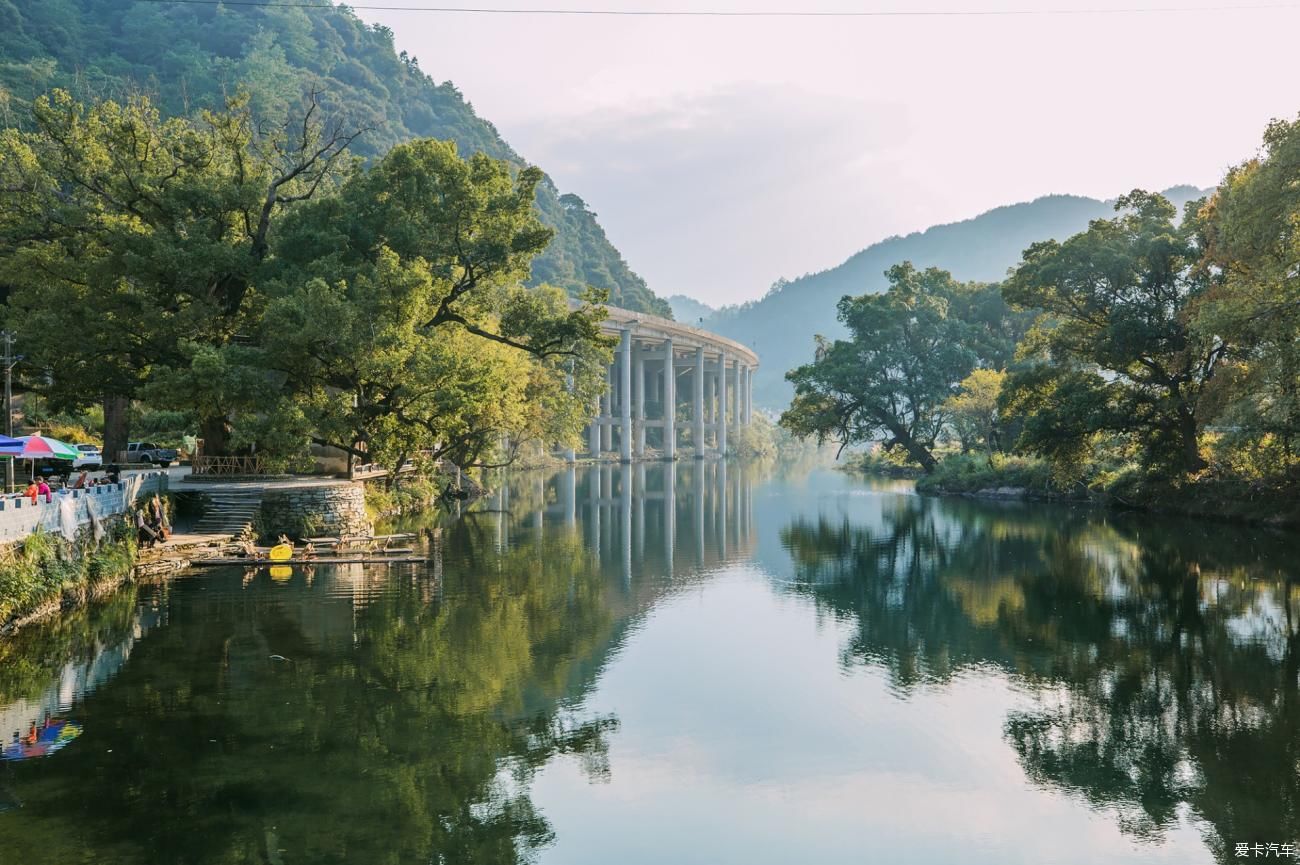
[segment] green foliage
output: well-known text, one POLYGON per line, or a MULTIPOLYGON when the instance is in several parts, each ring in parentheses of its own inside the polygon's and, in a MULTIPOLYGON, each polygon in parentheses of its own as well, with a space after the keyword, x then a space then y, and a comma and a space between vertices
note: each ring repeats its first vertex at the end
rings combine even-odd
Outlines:
POLYGON ((958 393, 948 398, 944 407, 949 418, 949 422, 964 452, 979 446, 990 454, 1002 448, 1002 421, 999 409, 999 400, 1006 375, 1003 371, 991 369, 976 369, 960 383, 958 393))
POLYGON ((1206 422, 1198 402, 1229 348, 1218 336, 1203 336, 1189 328, 1189 316, 1209 284, 1198 268, 1197 222, 1192 213, 1179 223, 1174 207, 1160 195, 1137 191, 1118 200, 1118 218, 1093 221, 1088 230, 1063 242, 1045 241, 1031 245, 1002 291, 1010 302, 1043 315, 1022 350, 1051 366, 1013 374, 1007 385, 1008 404, 1018 406, 1028 417, 1020 446, 1045 455, 1086 447, 1088 437, 1105 431, 1129 435, 1141 446, 1145 464, 1179 472, 1197 472, 1206 465, 1197 440, 1206 422))
POLYGON ((971 454, 952 454, 941 460, 934 471, 918 479, 916 487, 920 492, 975 493, 985 490, 1006 487, 1023 489, 1032 494, 1049 495, 1065 492, 1054 475, 1051 464, 1041 458, 995 454, 982 458, 971 454))
POLYGON ((846 471, 873 476, 896 478, 916 478, 922 474, 919 468, 905 453, 895 449, 888 450, 876 447, 865 451, 848 454, 844 459, 843 467, 846 471))
POLYGON ((464 161, 451 143, 424 141, 398 146, 372 167, 354 175, 337 196, 314 203, 289 220, 277 252, 278 269, 259 335, 260 362, 282 379, 300 429, 313 440, 392 467, 421 452, 471 465, 494 453, 502 440, 572 441, 581 432, 586 410, 602 386, 611 344, 598 333, 603 311, 594 295, 573 311, 564 292, 551 288, 523 289, 518 283, 552 234, 538 221, 531 205, 538 172, 512 173, 506 164, 479 154, 464 161))
POLYGON ((123 518, 109 520, 106 537, 97 546, 88 531, 83 531, 75 543, 70 543, 61 537, 38 529, 20 543, 9 545, 0 550, 0 624, 30 613, 46 603, 56 600, 66 593, 80 593, 104 580, 124 578, 135 562, 135 540, 123 518))
POLYGON ((789 433, 773 423, 764 415, 756 413, 748 425, 738 427, 728 433, 728 445, 732 453, 742 458, 751 459, 769 459, 777 456, 782 449, 785 439, 791 438, 789 433))
POLYGON ((1217 425, 1236 431, 1236 437, 1246 448, 1261 447, 1278 450, 1282 464, 1293 464, 1300 427, 1300 255, 1300 120, 1273 122, 1265 132, 1262 155, 1232 169, 1202 212, 1205 240, 1205 262, 1215 281, 1195 319, 1195 329, 1205 335, 1221 335, 1236 347, 1236 360, 1214 395, 1222 415, 1217 425))
MULTIPOLYGON (((231 340, 256 320, 258 279, 265 265, 273 228, 285 210, 325 189, 340 167, 353 136, 323 125, 313 104, 293 124, 260 130, 244 97, 233 98, 223 112, 205 112, 200 122, 167 118, 145 98, 82 105, 62 90, 33 102, 31 131, 0 131, 0 279, 10 286, 8 320, 28 355, 23 367, 31 385, 46 393, 56 408, 78 411, 96 402, 141 395, 147 381, 161 407, 191 409, 199 415, 212 453, 224 453, 228 416, 252 384, 223 377, 235 367, 221 357, 231 340)), ((125 442, 105 442, 112 452, 125 442)))
MULTIPOLYGON (((591 291, 574 310, 561 288, 522 286, 532 262, 553 237, 533 208, 542 175, 478 153, 462 160, 453 143, 427 140, 401 144, 364 170, 344 159, 353 135, 320 118, 312 101, 294 129, 256 130, 247 98, 234 99, 224 113, 206 112, 202 123, 164 118, 146 99, 82 106, 58 91, 35 102, 35 131, 6 130, 0 142, 0 238, 0 278, 10 282, 9 321, 34 348, 29 368, 52 402, 69 410, 138 397, 176 423, 196 422, 209 455, 256 449, 276 470, 303 466, 313 442, 394 467, 420 451, 470 464, 503 457, 524 440, 573 441, 600 387, 609 347, 599 333, 604 296, 591 291), (72 332, 89 317, 87 340, 40 339, 46 332, 72 332)), ((175 441, 186 431, 168 426, 164 438, 175 441)), ((110 454, 125 448, 125 441, 105 441, 110 454)))
MULTIPOLYGON (((449 82, 438 83, 423 71, 416 58, 395 52, 390 31, 368 25, 343 6, 330 11, 237 6, 136 3, 131 0, 3 0, 0 4, 0 89, 0 126, 16 122, 30 103, 54 86, 63 87, 87 98, 109 97, 124 102, 141 92, 148 93, 166 115, 190 117, 202 110, 223 110, 228 93, 242 87, 249 93, 249 107, 259 121, 275 124, 305 111, 308 93, 318 93, 323 110, 349 128, 370 130, 357 144, 357 152, 370 160, 413 138, 436 138, 455 142, 463 154, 483 153, 522 170, 526 164, 449 82)), ((609 292, 613 304, 669 317, 669 309, 630 268, 606 237, 595 216, 577 196, 560 195, 549 179, 539 180, 535 200, 543 221, 557 236, 536 261, 531 284, 553 283, 578 297, 590 286, 609 292)))
POLYGON ((947 421, 945 402, 957 393, 961 383, 981 361, 995 365, 1012 354, 1001 333, 1014 334, 1015 326, 1004 321, 1009 314, 1004 305, 987 299, 993 288, 959 285, 947 272, 932 268, 919 272, 908 262, 889 270, 890 289, 883 294, 841 299, 838 316, 850 331, 850 340, 821 341, 815 362, 791 371, 786 377, 795 384, 795 398, 780 423, 795 434, 845 445, 883 439, 885 449, 899 448, 927 472, 935 467, 933 449, 947 421), (969 321, 955 315, 956 309, 968 312, 969 321))

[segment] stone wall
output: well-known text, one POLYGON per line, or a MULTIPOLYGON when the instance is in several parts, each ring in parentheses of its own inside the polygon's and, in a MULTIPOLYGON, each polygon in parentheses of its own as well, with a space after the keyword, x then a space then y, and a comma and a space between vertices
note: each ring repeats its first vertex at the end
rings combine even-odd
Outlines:
POLYGON ((101 485, 81 490, 64 490, 54 493, 51 503, 39 498, 34 506, 30 500, 20 494, 0 495, 0 544, 21 541, 39 527, 51 533, 60 533, 64 527, 64 511, 68 511, 69 524, 76 530, 90 524, 91 509, 100 520, 125 512, 139 499, 168 490, 168 474, 164 471, 149 471, 126 475, 119 483, 101 485))
POLYGON ((264 490, 258 523, 258 528, 264 539, 273 539, 282 533, 294 539, 312 536, 332 536, 368 534, 374 530, 366 513, 364 487, 361 483, 339 483, 268 487, 264 490))

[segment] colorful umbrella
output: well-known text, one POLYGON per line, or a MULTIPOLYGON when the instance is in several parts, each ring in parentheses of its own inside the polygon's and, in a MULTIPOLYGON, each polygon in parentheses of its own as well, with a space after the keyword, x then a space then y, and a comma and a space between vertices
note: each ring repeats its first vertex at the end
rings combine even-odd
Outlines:
POLYGON ((34 460, 41 459, 75 460, 80 453, 72 446, 53 438, 37 435, 31 435, 5 441, 0 440, 0 456, 31 460, 31 475, 34 479, 34 460), (14 443, 11 447, 10 442, 14 443))
POLYGON ((21 443, 21 448, 12 452, 0 441, 0 452, 26 459, 41 459, 45 458, 75 460, 80 453, 72 446, 53 438, 37 435, 19 437, 17 441, 21 443))

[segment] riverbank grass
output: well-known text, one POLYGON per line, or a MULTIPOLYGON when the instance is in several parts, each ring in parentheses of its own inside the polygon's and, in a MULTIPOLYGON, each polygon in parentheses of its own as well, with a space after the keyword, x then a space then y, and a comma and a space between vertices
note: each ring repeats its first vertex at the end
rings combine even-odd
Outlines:
POLYGON ((89 529, 84 529, 72 543, 62 537, 39 529, 20 542, 0 547, 0 628, 28 616, 47 605, 84 597, 102 583, 124 579, 128 576, 136 560, 136 541, 125 519, 107 520, 105 536, 97 543, 89 529))
POLYGON ((1135 463, 1108 465, 1091 463, 1070 474, 1054 469, 1049 461, 1033 456, 951 454, 940 460, 933 472, 917 476, 916 488, 919 493, 1058 501, 1091 502, 1099 505, 1300 528, 1300 500, 1295 483, 1282 474, 1250 478, 1207 471, 1201 475, 1174 480, 1143 469, 1135 463))
POLYGON ((1029 495, 1054 498, 1080 495, 1081 491, 1077 483, 1067 487, 1054 477, 1050 464, 1038 458, 997 454, 990 456, 970 454, 954 454, 940 460, 933 473, 917 475, 916 487, 918 491, 942 494, 973 494, 992 489, 1022 489, 1029 495))

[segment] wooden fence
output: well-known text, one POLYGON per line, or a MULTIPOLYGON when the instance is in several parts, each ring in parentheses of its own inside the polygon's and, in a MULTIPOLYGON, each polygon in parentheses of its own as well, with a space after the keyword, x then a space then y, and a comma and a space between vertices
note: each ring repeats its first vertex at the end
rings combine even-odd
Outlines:
POLYGON ((193 456, 191 463, 193 476, 240 476, 265 474, 265 464, 262 458, 257 456, 193 456))

